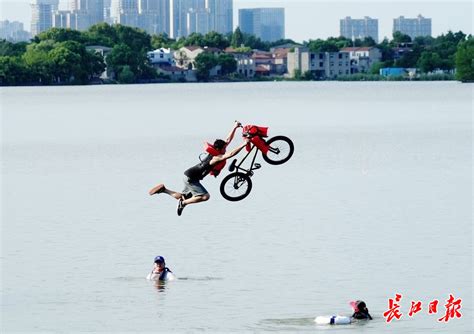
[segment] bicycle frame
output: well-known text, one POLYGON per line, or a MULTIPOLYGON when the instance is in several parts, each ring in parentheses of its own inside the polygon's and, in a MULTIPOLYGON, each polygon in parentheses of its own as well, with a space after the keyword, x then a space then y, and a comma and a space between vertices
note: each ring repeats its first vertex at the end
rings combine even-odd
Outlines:
POLYGON ((261 165, 255 162, 257 155, 258 151, 259 151, 257 147, 256 146, 252 144, 251 148, 240 162, 237 165, 237 159, 234 160, 231 165, 232 172, 235 168, 237 171, 244 171, 247 175, 251 176, 254 174, 253 171, 258 169, 261 168, 261 165), (242 167, 241 166, 247 158, 254 150, 255 150, 249 170, 242 167))

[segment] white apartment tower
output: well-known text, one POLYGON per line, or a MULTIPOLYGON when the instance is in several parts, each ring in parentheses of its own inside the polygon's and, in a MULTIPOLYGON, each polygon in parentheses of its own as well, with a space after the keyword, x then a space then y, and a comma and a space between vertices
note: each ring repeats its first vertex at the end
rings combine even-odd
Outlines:
POLYGON ((352 19, 350 16, 340 20, 340 36, 342 36, 352 40, 357 39, 363 39, 367 37, 371 37, 378 44, 378 19, 373 19, 366 16, 362 19, 352 19))
POLYGON ((415 18, 405 18, 403 15, 398 18, 394 19, 393 32, 397 32, 398 31, 404 34, 408 35, 413 39, 419 36, 431 36, 432 32, 432 23, 430 18, 425 18, 421 15, 417 15, 419 16, 415 18))

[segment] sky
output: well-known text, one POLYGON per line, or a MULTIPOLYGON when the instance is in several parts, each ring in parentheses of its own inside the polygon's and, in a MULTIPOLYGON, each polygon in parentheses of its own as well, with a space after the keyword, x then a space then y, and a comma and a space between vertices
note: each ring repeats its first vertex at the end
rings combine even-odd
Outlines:
MULTIPOLYGON (((332 36, 339 36, 339 20, 347 16, 354 18, 361 18, 368 16, 379 19, 379 40, 392 35, 393 19, 401 15, 412 18, 419 14, 432 19, 432 33, 434 37, 438 36, 449 31, 462 31, 467 34, 473 34, 473 12, 474 6, 472 0, 443 0, 415 0, 411 1, 403 0, 378 0, 371 1, 349 0, 324 0, 262 0, 258 1, 252 0, 234 0, 234 25, 238 25, 238 9, 243 8, 272 7, 284 7, 286 20, 286 37, 299 42, 320 38, 325 39, 332 36)), ((19 21, 25 23, 25 30, 29 30, 31 15, 29 4, 30 0, 0 0, 0 20, 19 21)))

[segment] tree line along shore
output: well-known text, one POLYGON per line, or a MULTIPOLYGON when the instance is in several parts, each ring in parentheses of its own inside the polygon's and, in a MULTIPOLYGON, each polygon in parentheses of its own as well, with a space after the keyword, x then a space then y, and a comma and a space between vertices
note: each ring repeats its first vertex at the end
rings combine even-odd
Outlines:
POLYGON ((251 78, 238 71, 239 61, 244 55, 250 59, 266 53, 272 55, 271 51, 284 49, 287 55, 301 48, 316 53, 335 53, 347 48, 377 48, 380 55, 379 59, 363 72, 339 76, 331 79, 351 81, 370 80, 456 80, 464 82, 474 82, 474 37, 460 32, 449 32, 436 37, 418 37, 413 40, 408 36, 398 32, 394 33, 391 40, 385 38, 380 44, 369 38, 354 41, 343 37, 311 40, 297 43, 290 39, 280 40, 272 43, 263 41, 252 35, 242 33, 239 28, 227 35, 211 32, 205 35, 194 33, 187 37, 176 40, 163 35, 150 35, 139 29, 126 26, 100 23, 83 32, 75 30, 53 28, 39 34, 28 42, 13 43, 5 40, 0 40, 0 85, 5 86, 40 85, 62 85, 112 83, 134 83, 188 81, 182 78, 173 77, 150 62, 149 53, 154 50, 180 50, 184 48, 201 48, 201 52, 191 62, 180 68, 180 64, 169 64, 168 68, 183 72, 192 71, 196 81, 310 80, 319 80, 330 79, 315 75, 313 71, 296 71, 290 75, 282 73, 268 75, 268 71, 255 72, 251 78), (380 74, 383 68, 415 68, 418 75, 410 77, 401 75, 385 76, 380 74), (97 48, 108 49, 107 55, 97 52, 97 48), (104 79, 104 72, 113 73, 104 79), (398 53, 402 47, 406 52, 398 53), (214 67, 220 70, 213 72, 214 67))

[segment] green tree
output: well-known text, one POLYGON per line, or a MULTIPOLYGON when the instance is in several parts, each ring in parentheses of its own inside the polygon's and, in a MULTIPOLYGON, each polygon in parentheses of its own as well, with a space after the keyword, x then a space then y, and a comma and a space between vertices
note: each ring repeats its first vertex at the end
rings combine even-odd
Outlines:
POLYGON ((184 46, 192 46, 194 45, 203 47, 205 44, 203 35, 199 33, 193 33, 184 39, 184 46))
POLYGON ((205 46, 218 48, 222 50, 230 46, 229 40, 223 35, 218 33, 214 31, 212 31, 204 35, 203 39, 204 45, 200 46, 205 46))
POLYGON ((151 44, 153 49, 155 50, 161 48, 170 48, 175 41, 175 40, 170 38, 165 34, 164 33, 157 35, 153 35, 151 38, 151 44))
POLYGON ((115 25, 114 28, 116 29, 118 41, 116 41, 120 44, 125 44, 133 50, 137 51, 142 52, 150 51, 152 49, 151 44, 151 36, 142 30, 135 28, 127 26, 119 25, 115 25))
POLYGON ((352 42, 348 39, 344 37, 339 37, 337 38, 331 37, 326 40, 319 39, 315 40, 310 40, 309 42, 305 43, 308 48, 313 52, 337 52, 341 49, 352 45, 352 42))
POLYGON ((134 73, 128 65, 124 65, 126 66, 123 66, 118 74, 117 78, 120 83, 124 83, 128 84, 133 83, 136 81, 136 77, 134 73))
POLYGON ((50 51, 49 56, 53 62, 54 67, 53 72, 60 81, 68 81, 68 78, 73 78, 76 83, 87 83, 91 78, 100 74, 104 71, 105 67, 104 60, 101 55, 87 51, 83 44, 73 41, 67 41, 60 43, 56 43, 54 49, 50 51))
POLYGON ((4 40, 0 40, 0 56, 20 56, 26 52, 26 48, 28 44, 29 43, 25 42, 14 43, 4 40))
POLYGON ((370 73, 372 74, 376 74, 376 75, 380 74, 380 69, 386 67, 384 62, 375 62, 370 69, 370 73))
POLYGON ((428 51, 423 51, 417 62, 417 66, 423 73, 431 72, 436 69, 440 69, 442 66, 442 61, 440 57, 437 53, 428 51))
POLYGON ((39 43, 33 43, 27 46, 27 50, 22 57, 30 72, 30 78, 32 83, 47 84, 51 83, 53 80, 52 69, 54 65, 53 64, 49 56, 49 52, 54 49, 54 41, 50 40, 46 40, 39 43))
POLYGON ((207 52, 202 52, 197 56, 195 60, 197 77, 199 81, 208 81, 210 77, 210 70, 219 64, 216 56, 214 54, 207 52))
POLYGON ((393 33, 392 37, 391 45, 394 47, 401 43, 408 43, 412 42, 411 37, 408 35, 404 34, 399 31, 397 31, 393 33))
POLYGON ((220 54, 217 58, 217 62, 221 67, 221 74, 223 75, 227 75, 236 71, 237 67, 237 63, 235 59, 232 55, 228 54, 220 54))
POLYGON ((231 44, 231 45, 233 48, 237 48, 241 47, 244 43, 244 37, 239 27, 237 27, 232 35, 231 44))
POLYGON ((34 42, 38 43, 42 41, 51 40, 55 42, 75 41, 80 43, 85 42, 81 32, 76 30, 60 28, 52 28, 48 30, 43 32, 34 37, 34 42))
POLYGON ((117 75, 122 72, 122 69, 126 66, 128 66, 128 69, 134 73, 134 75, 138 74, 139 70, 139 62, 136 57, 136 53, 130 47, 125 44, 119 44, 114 46, 111 51, 107 57, 107 64, 117 75))
POLYGON ((358 47, 372 47, 376 46, 376 44, 375 40, 371 37, 365 37, 365 38, 361 40, 362 39, 356 39, 354 42, 355 46, 358 47))
POLYGON ((387 62, 385 63, 391 62, 389 63, 393 64, 393 58, 394 52, 388 39, 386 37, 381 43, 377 44, 377 48, 379 48, 382 54, 382 62, 387 62))
POLYGON ((29 72, 27 67, 22 58, 18 57, 0 56, 0 85, 4 86, 11 85, 20 85, 28 83, 30 81, 29 76, 29 72))
POLYGON ((76 53, 72 51, 64 46, 58 46, 49 52, 48 56, 52 64, 52 73, 58 82, 68 82, 75 78, 79 77, 81 74, 81 57, 76 53))
POLYGON ((467 40, 461 42, 458 46, 455 58, 456 70, 456 79, 465 82, 470 81, 470 82, 474 81, 474 38, 470 35, 467 40))
POLYGON ((118 38, 116 26, 112 26, 106 23, 100 23, 90 27, 88 30, 83 33, 86 45, 100 45, 110 47, 112 47, 119 42, 119 38, 118 38))
POLYGON ((268 43, 264 42, 259 38, 251 34, 249 34, 243 33, 244 40, 243 43, 246 46, 251 48, 252 49, 256 49, 268 51, 270 47, 268 43))

